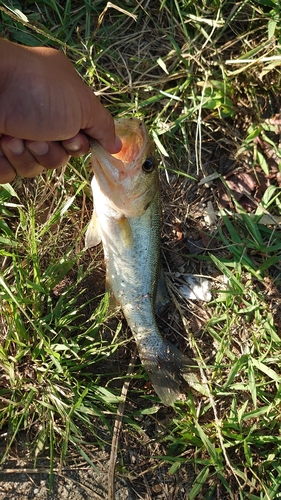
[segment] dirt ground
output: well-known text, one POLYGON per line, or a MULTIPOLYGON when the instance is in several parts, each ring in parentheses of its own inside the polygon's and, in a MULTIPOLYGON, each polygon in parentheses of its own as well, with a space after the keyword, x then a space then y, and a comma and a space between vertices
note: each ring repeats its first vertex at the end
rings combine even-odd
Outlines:
MULTIPOLYGON (((33 499, 48 500, 105 500, 109 498, 108 493, 109 478, 108 474, 109 464, 109 453, 96 450, 93 457, 96 470, 85 462, 78 458, 77 462, 64 467, 55 469, 53 477, 53 486, 50 490, 50 475, 47 461, 40 460, 35 468, 29 463, 19 460, 11 460, 6 462, 0 473, 0 500, 29 500, 33 499)), ((132 450, 128 450, 131 464, 127 464, 131 471, 125 475, 117 473, 115 477, 115 500, 135 500, 140 499, 147 500, 151 499, 160 500, 187 500, 188 492, 194 478, 193 472, 186 467, 182 467, 179 473, 172 475, 168 474, 168 466, 163 466, 156 470, 145 470, 145 457, 136 456, 132 450)))
MULTIPOLYGON (((94 500, 107 498, 107 491, 108 477, 105 466, 103 469, 96 472, 89 466, 67 469, 62 469, 61 473, 55 472, 54 475, 53 490, 49 489, 49 475, 44 468, 32 469, 19 466, 17 473, 15 469, 4 469, 0 474, 0 500, 29 500, 33 499, 48 500, 55 500, 59 498, 62 500, 94 500)), ((133 487, 120 477, 116 484, 116 500, 132 500, 136 498, 146 498, 144 497, 135 495, 133 487)))
MULTIPOLYGON (((48 500, 105 500, 107 498, 107 491, 108 477, 106 473, 100 471, 96 474, 91 467, 87 468, 68 471, 64 471, 60 474, 54 474, 54 485, 52 493, 49 489, 48 480, 48 474, 39 471, 35 473, 29 472, 10 473, 4 472, 0 474, 0 500, 29 500, 33 499, 48 500)), ((121 478, 118 478, 116 485, 115 500, 131 500, 140 499, 147 500, 151 498, 156 499, 187 499, 188 491, 185 484, 181 488, 175 485, 172 492, 170 486, 159 485, 159 489, 155 487, 155 493, 150 494, 151 489, 147 486, 147 492, 139 492, 129 483, 121 478)), ((143 479, 143 490, 146 484, 143 479)))

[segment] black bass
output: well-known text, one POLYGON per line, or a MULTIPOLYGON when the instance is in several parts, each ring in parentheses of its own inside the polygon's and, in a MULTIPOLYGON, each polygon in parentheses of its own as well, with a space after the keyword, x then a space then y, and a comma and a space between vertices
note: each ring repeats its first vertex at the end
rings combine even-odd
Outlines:
POLYGON ((141 361, 149 376, 156 392, 164 404, 171 405, 181 394, 181 384, 185 380, 192 386, 199 384, 197 377, 190 366, 197 364, 186 357, 174 346, 162 337, 157 326, 155 316, 155 305, 160 265, 160 233, 161 215, 159 177, 153 154, 154 149, 143 122, 135 118, 115 120, 116 132, 121 139, 123 146, 120 153, 112 155, 104 150, 97 141, 92 141, 92 162, 94 174, 92 185, 94 204, 94 213, 86 234, 86 247, 90 248, 102 241, 106 265, 106 277, 107 287, 111 292, 116 301, 121 307, 135 339, 141 361))

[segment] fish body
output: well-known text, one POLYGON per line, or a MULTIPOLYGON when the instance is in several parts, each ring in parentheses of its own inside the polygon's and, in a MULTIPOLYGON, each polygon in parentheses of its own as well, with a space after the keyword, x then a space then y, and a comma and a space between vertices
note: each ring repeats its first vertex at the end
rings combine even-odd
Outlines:
POLYGON ((92 184, 94 203, 94 213, 86 233, 86 247, 92 247, 102 241, 106 265, 106 280, 107 286, 116 301, 121 307, 133 334, 142 363, 149 375, 156 392, 164 404, 171 405, 181 394, 181 385, 194 363, 171 344, 162 338, 155 320, 155 304, 160 266, 160 242, 161 212, 159 178, 157 166, 153 157, 153 147, 144 124, 136 118, 115 120, 116 130, 123 143, 122 151, 114 156, 108 153, 96 142, 92 141, 92 161, 94 173, 92 184))

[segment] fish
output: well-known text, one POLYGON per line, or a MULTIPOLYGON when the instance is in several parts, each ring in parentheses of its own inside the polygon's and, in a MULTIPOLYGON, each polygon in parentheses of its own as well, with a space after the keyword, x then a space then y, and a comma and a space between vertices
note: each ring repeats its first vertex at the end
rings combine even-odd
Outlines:
POLYGON ((182 354, 172 343, 162 337, 157 325, 155 311, 157 297, 163 296, 163 276, 160 259, 161 200, 158 166, 154 154, 154 146, 143 121, 133 117, 114 120, 116 131, 122 142, 121 152, 112 155, 103 149, 97 141, 91 140, 93 176, 91 183, 94 203, 94 211, 85 236, 85 247, 90 248, 102 242, 106 267, 106 287, 115 301, 121 308, 134 337, 141 362, 146 371, 159 398, 165 405, 169 406, 182 396, 182 385, 187 382, 192 385, 198 384, 197 376, 193 371, 196 362, 182 354))

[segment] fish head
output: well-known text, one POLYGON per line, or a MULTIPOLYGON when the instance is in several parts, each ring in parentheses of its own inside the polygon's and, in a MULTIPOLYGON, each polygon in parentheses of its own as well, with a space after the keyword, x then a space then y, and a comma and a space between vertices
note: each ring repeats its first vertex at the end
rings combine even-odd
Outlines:
POLYGON ((115 120, 116 133, 120 138, 122 142, 122 148, 120 152, 112 155, 103 149, 101 145, 96 141, 91 141, 92 153, 92 164, 95 177, 101 191, 106 197, 108 202, 114 210, 126 217, 136 217, 144 213, 154 198, 159 189, 159 181, 158 170, 154 156, 154 148, 145 125, 141 120, 135 118, 123 119, 115 120))

